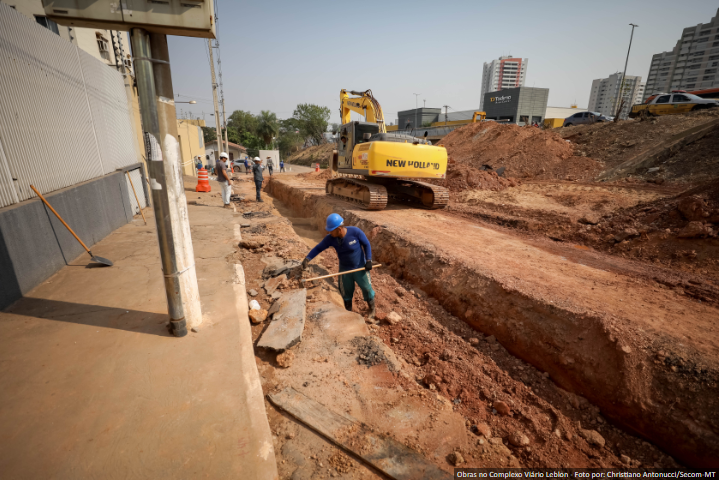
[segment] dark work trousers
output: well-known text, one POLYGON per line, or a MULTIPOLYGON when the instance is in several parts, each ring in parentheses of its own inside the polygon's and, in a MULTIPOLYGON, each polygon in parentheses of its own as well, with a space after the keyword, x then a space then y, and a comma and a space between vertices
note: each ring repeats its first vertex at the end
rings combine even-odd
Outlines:
POLYGON ((262 181, 255 181, 256 189, 256 200, 260 202, 261 198, 262 181))

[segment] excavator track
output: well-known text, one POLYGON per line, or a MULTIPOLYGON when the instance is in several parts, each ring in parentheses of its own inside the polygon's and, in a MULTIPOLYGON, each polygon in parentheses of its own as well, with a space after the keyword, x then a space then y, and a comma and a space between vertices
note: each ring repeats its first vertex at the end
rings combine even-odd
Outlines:
POLYGON ((394 180, 392 181, 383 183, 388 189, 390 197, 394 200, 406 203, 421 204, 424 208, 431 209, 440 209, 445 207, 449 201, 449 192, 446 188, 432 184, 418 181, 406 180, 394 180))
POLYGON ((387 190, 384 186, 367 181, 348 177, 340 177, 327 180, 326 187, 326 193, 361 205, 368 210, 381 210, 386 207, 388 196, 387 190))

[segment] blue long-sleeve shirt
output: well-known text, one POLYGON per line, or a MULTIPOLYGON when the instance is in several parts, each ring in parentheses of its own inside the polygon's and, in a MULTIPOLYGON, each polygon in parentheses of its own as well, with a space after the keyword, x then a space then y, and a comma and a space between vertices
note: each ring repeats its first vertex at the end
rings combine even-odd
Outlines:
POLYGON ((328 248, 333 247, 338 255, 339 263, 339 271, 345 271, 364 267, 367 260, 371 260, 372 256, 370 243, 362 230, 356 227, 349 226, 343 239, 337 238, 327 235, 318 245, 313 248, 307 256, 307 259, 311 260, 322 252, 328 248))

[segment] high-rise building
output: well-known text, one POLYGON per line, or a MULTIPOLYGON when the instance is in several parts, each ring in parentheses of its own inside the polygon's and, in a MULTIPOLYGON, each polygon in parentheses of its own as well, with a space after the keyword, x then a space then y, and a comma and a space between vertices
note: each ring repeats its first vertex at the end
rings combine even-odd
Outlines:
POLYGON ((669 92, 676 89, 696 90, 715 87, 719 87, 719 76, 717 72, 719 65, 719 8, 717 14, 709 23, 684 28, 681 37, 677 42, 673 50, 660 53, 653 55, 643 98, 661 92, 669 92))
POLYGON ((607 78, 593 80, 590 95, 588 107, 588 111, 598 112, 606 116, 614 116, 619 106, 622 99, 624 99, 624 104, 619 118, 626 118, 633 104, 641 102, 641 93, 638 98, 638 93, 644 91, 644 85, 641 81, 641 76, 626 76, 622 85, 622 79, 623 75, 620 71, 611 75, 607 78), (620 96, 620 88, 623 92, 620 96))
POLYGON ((514 88, 524 86, 528 61, 528 59, 517 58, 509 56, 502 56, 497 59, 483 65, 483 70, 480 103, 480 109, 483 109, 484 103, 484 98, 486 93, 500 91, 507 88, 514 88))

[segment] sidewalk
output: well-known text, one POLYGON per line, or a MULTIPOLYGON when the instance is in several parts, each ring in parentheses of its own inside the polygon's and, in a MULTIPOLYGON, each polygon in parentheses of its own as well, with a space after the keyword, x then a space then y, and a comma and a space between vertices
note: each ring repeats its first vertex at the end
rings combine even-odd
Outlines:
POLYGON ((146 209, 147 227, 139 216, 94 246, 93 253, 114 261, 114 267, 86 269, 89 258, 83 254, 0 315, 2 362, 0 366, 0 433, 0 471, 2 478, 212 478, 260 479, 278 477, 272 441, 265 411, 262 390, 254 358, 242 268, 233 261, 235 224, 240 218, 232 210, 220 208, 219 185, 212 181, 212 193, 194 193, 194 180, 185 182, 204 320, 198 330, 181 339, 171 336, 165 327, 168 317, 152 209, 146 209))

